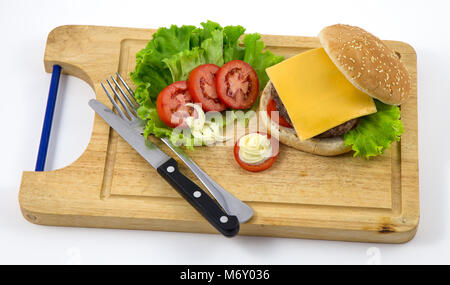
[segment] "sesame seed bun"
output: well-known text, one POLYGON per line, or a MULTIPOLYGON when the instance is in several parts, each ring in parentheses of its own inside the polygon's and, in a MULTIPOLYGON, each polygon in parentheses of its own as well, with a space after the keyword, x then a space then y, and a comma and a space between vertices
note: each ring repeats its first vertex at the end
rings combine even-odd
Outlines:
POLYGON ((318 155, 327 156, 334 156, 348 152, 351 150, 351 146, 345 146, 343 136, 340 136, 328 138, 313 138, 301 141, 293 128, 287 128, 279 125, 270 118, 267 112, 267 106, 271 98, 271 87, 272 83, 269 81, 261 94, 259 106, 259 115, 262 123, 266 128, 267 133, 271 134, 284 144, 302 151, 318 155))
POLYGON ((320 42, 332 61, 337 67, 354 86, 370 96, 390 105, 399 105, 406 101, 409 95, 411 88, 411 80, 408 71, 393 50, 378 38, 371 34, 361 28, 347 25, 338 24, 326 27, 319 33, 320 42))

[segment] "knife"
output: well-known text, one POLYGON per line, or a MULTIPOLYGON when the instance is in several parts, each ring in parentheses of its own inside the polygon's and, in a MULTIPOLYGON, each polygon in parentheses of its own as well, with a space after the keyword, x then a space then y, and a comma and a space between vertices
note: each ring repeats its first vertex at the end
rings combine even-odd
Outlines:
POLYGON ((89 106, 101 117, 126 141, 153 167, 157 170, 158 173, 216 229, 225 236, 230 237, 237 235, 240 227, 237 217, 233 215, 229 215, 207 194, 197 185, 179 171, 177 162, 162 151, 150 141, 146 141, 139 131, 127 122, 117 116, 113 111, 97 100, 93 99, 89 101, 89 106))

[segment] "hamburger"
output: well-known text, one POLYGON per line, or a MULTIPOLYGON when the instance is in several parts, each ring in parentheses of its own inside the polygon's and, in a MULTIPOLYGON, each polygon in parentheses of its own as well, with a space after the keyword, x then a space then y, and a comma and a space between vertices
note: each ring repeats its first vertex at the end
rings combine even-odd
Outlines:
POLYGON ((399 140, 403 127, 400 121, 400 112, 397 106, 407 101, 411 88, 411 79, 407 69, 393 50, 377 37, 358 27, 338 24, 324 28, 318 35, 322 47, 304 52, 267 69, 266 70, 270 80, 263 90, 260 101, 261 118, 269 133, 277 132, 280 142, 299 150, 323 156, 334 156, 355 150, 355 154, 367 157, 381 154, 395 140, 399 140), (272 103, 284 124, 272 119, 268 108, 272 103))

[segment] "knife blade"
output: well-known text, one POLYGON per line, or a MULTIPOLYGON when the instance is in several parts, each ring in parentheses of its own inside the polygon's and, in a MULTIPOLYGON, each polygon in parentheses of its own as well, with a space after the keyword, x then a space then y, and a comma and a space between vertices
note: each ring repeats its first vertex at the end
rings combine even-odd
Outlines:
POLYGON ((214 227, 225 236, 230 237, 235 236, 239 231, 239 222, 236 216, 227 214, 216 202, 197 185, 179 171, 177 162, 159 149, 156 145, 146 140, 136 128, 129 123, 117 116, 113 111, 97 100, 93 99, 89 101, 89 106, 101 117, 127 142, 151 165, 155 168, 160 175, 185 199, 214 227))

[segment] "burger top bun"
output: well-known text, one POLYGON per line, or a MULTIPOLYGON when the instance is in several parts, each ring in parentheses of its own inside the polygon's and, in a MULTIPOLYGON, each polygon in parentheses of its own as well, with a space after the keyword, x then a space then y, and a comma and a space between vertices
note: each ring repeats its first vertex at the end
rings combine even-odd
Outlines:
POLYGON ((370 96, 390 105, 399 105, 406 101, 409 95, 411 88, 411 80, 408 71, 393 50, 378 38, 364 30, 358 27, 340 24, 325 27, 319 34, 321 44, 332 61, 351 83, 357 88, 370 96))

